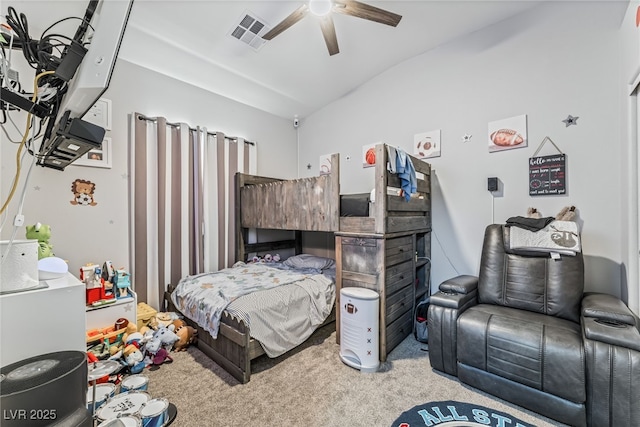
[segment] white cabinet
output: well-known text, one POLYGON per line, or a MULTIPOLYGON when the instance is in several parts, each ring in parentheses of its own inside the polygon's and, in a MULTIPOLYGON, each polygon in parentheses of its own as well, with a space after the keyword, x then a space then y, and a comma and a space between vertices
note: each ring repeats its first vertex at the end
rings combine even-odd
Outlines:
POLYGON ((69 272, 61 278, 45 281, 49 286, 43 289, 4 294, 0 296, 0 366, 5 366, 30 357, 46 353, 69 350, 86 351, 85 336, 85 285, 69 272))
POLYGON ((86 329, 88 330, 107 327, 115 324, 116 320, 120 318, 125 318, 130 322, 137 325, 137 295, 131 291, 132 296, 124 298, 118 299, 115 302, 97 307, 86 306, 86 329))

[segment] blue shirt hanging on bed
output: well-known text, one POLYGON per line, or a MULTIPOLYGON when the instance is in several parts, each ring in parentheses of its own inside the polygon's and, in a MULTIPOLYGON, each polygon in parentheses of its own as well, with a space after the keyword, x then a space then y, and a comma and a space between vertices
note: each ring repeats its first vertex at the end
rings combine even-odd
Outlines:
POLYGON ((392 147, 388 145, 387 147, 388 151, 390 170, 393 173, 397 174, 401 182, 401 188, 403 191, 405 200, 409 201, 411 197, 411 194, 417 192, 417 181, 415 169, 410 157, 405 151, 400 148, 392 147))

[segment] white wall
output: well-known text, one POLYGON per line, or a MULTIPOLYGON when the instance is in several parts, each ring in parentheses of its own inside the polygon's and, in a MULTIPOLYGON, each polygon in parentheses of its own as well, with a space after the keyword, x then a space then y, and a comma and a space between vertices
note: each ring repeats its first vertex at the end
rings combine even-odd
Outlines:
POLYGON ((621 238, 623 258, 623 278, 628 283, 629 291, 629 305, 636 313, 640 313, 640 300, 638 250, 639 225, 638 212, 638 104, 637 95, 630 96, 640 77, 640 30, 636 24, 636 15, 640 2, 634 1, 629 3, 620 31, 621 39, 621 45, 620 100, 623 113, 621 116, 622 148, 621 170, 624 178, 621 187, 622 209, 621 207, 623 230, 621 238))
MULTIPOLYGON (((500 223, 512 216, 525 215, 528 206, 535 206, 545 216, 554 216, 565 205, 577 205, 582 226, 583 247, 586 258, 587 289, 606 291, 619 296, 627 293, 621 287, 621 194, 621 118, 619 65, 620 59, 619 27, 625 5, 594 2, 548 2, 532 10, 400 64, 369 82, 342 99, 303 120, 300 129, 300 158, 298 168, 301 177, 317 170, 318 155, 341 152, 342 193, 369 191, 373 184, 373 170, 360 167, 361 146, 379 141, 397 145, 411 152, 414 134, 438 129, 442 129, 442 157, 430 159, 435 172, 433 179, 433 197, 432 282, 434 287, 455 274, 477 274, 484 229, 492 221, 500 223), (528 193, 528 160, 545 136, 549 136, 568 156, 568 196, 530 197, 528 193), (495 153, 487 151, 487 127, 489 122, 523 114, 528 116, 528 147, 495 153), (489 176, 498 176, 504 185, 504 195, 495 199, 495 213, 492 218, 492 197, 486 187, 489 176), (570 114, 579 117, 577 126, 566 127, 562 121, 570 114), (462 143, 463 134, 474 135, 469 143, 462 143), (314 170, 307 172, 306 163, 314 164, 314 170)), ((553 148, 547 144, 540 155, 553 154, 553 148)))
MULTIPOLYGON (((113 115, 113 130, 106 132, 113 140, 113 167, 109 169, 90 168, 71 165, 62 172, 38 167, 34 169, 29 183, 26 188, 25 224, 43 223, 52 225, 53 235, 51 240, 56 255, 68 260, 71 272, 77 273, 80 266, 88 262, 101 263, 106 260, 112 260, 116 266, 129 267, 128 191, 130 178, 128 174, 129 113, 139 112, 148 116, 162 115, 172 122, 185 122, 193 126, 204 126, 213 131, 221 131, 228 135, 239 136, 258 143, 258 173, 262 175, 289 178, 296 175, 296 131, 288 121, 208 92, 124 61, 118 61, 110 86, 104 97, 112 101, 113 115), (78 178, 96 183, 95 200, 98 204, 93 207, 72 205, 71 183, 78 178)), ((3 133, 0 139, 1 175, 1 200, 6 198, 11 180, 15 172, 15 154, 17 146, 8 142, 3 133)), ((17 210, 18 193, 10 206, 8 225, 3 228, 2 239, 8 239, 12 230, 10 225, 17 210)), ((44 16, 29 16, 30 22, 51 23, 45 12, 44 16)), ((18 229, 17 238, 24 238, 24 226, 18 229)), ((22 131, 25 122, 22 117, 18 123, 22 131)), ((19 192, 24 187, 21 182, 19 192)))

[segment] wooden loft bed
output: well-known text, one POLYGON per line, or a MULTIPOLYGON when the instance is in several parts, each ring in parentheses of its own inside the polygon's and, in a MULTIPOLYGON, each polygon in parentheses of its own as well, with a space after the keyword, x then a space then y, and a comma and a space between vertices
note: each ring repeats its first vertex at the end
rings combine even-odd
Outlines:
MULTIPOLYGON (((387 187, 400 187, 399 179, 385 170, 388 157, 386 145, 380 144, 375 147, 377 159, 383 159, 375 165, 375 183, 376 201, 373 211, 365 216, 340 217, 340 175, 339 154, 331 155, 331 174, 308 178, 286 180, 243 174, 236 174, 236 236, 236 261, 246 261, 249 254, 281 251, 288 249, 299 255, 302 250, 302 231, 346 232, 363 233, 392 233, 427 228, 430 223, 430 165, 412 157, 414 169, 425 177, 418 176, 418 195, 408 202, 396 195, 387 195, 387 187), (293 230, 293 239, 255 243, 249 242, 249 229, 293 230)), ((249 382, 251 374, 251 361, 264 354, 261 345, 251 337, 249 327, 225 313, 222 317, 217 339, 213 339, 204 329, 186 317, 185 321, 198 330, 198 346, 205 354, 242 383, 249 382)), ((175 286, 170 286, 166 296, 169 311, 177 311, 169 296, 175 286)), ((335 307, 322 326, 336 321, 335 307)), ((368 204, 369 193, 359 195, 368 204)))
MULTIPOLYGON (((367 215, 341 216, 340 172, 339 155, 334 153, 331 157, 331 174, 292 180, 275 179, 243 174, 238 174, 236 200, 240 200, 236 208, 238 230, 236 247, 241 251, 237 259, 243 259, 243 253, 247 240, 247 230, 252 228, 290 230, 385 234, 426 229, 430 229, 431 219, 431 169, 430 164, 409 155, 417 174, 417 193, 408 201, 396 194, 388 194, 388 188, 401 188, 400 178, 387 170, 388 156, 387 144, 377 144, 375 148, 376 156, 375 175, 375 201, 367 215)), ((348 196, 360 197, 364 203, 368 203, 369 193, 348 196)))
MULTIPOLYGON (((411 332, 413 323, 413 308, 416 298, 427 292, 430 251, 431 213, 431 167, 428 163, 409 155, 416 173, 416 191, 408 201, 398 193, 402 183, 398 176, 388 171, 389 154, 387 144, 375 145, 374 193, 376 202, 369 205, 370 193, 340 195, 340 171, 339 156, 335 153, 331 159, 331 171, 329 175, 293 180, 282 180, 243 175, 239 176, 236 198, 239 202, 237 216, 238 232, 237 237, 238 259, 242 259, 246 254, 263 248, 247 245, 248 229, 255 228, 294 230, 323 231, 335 233, 336 283, 336 307, 340 307, 340 290, 343 286, 368 288, 380 293, 380 357, 383 362, 388 353, 411 332)), ((335 310, 338 343, 340 338, 339 311, 335 310)))

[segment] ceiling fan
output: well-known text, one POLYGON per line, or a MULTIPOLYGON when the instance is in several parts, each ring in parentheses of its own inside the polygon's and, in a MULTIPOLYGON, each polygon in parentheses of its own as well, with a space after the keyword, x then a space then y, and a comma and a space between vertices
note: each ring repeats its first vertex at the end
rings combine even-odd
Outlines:
POLYGON ((403 16, 354 0, 311 0, 297 9, 269 31, 261 37, 266 40, 271 40, 278 35, 302 19, 310 12, 315 15, 320 17, 321 28, 330 56, 339 53, 338 43, 333 20, 332 13, 338 13, 352 16, 396 27, 403 16))

